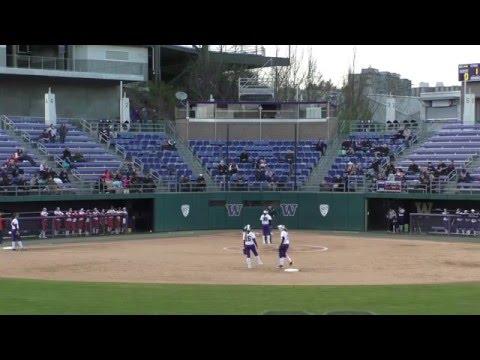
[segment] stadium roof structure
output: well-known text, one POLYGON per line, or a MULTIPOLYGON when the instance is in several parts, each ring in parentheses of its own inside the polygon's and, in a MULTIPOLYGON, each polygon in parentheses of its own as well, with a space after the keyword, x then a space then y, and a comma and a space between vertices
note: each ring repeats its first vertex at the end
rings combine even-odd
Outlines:
MULTIPOLYGON (((270 57, 260 53, 246 52, 233 52, 209 50, 209 56, 212 61, 221 62, 227 66, 233 68, 240 66, 250 69, 278 66, 288 66, 291 60, 287 57, 270 57)), ((160 49, 161 77, 163 81, 170 81, 180 74, 187 64, 198 57, 201 52, 201 48, 193 47, 189 47, 178 45, 159 45, 160 49)))

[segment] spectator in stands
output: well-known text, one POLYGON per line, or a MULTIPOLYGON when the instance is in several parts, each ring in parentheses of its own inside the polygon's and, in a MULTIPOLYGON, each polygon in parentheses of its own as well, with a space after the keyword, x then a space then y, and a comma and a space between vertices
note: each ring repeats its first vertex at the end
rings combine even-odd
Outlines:
POLYGON ((378 173, 379 169, 379 167, 381 164, 382 160, 378 153, 376 153, 374 158, 370 166, 370 168, 374 170, 375 173, 378 173))
POLYGON ((202 192, 206 190, 206 181, 203 175, 204 174, 199 174, 199 175, 196 180, 196 184, 197 190, 198 191, 202 192))
POLYGON ((294 161, 295 154, 294 153, 290 148, 289 150, 287 150, 285 157, 285 161, 290 164, 292 164, 294 161))
POLYGON ((272 182, 274 179, 274 175, 273 171, 269 168, 267 170, 266 168, 265 175, 265 180, 268 182, 272 182))
POLYGON ((66 148, 65 148, 62 154, 61 160, 62 158, 62 160, 66 160, 70 162, 73 160, 71 160, 72 156, 71 152, 68 147, 66 148))
POLYGON ((238 171, 238 166, 233 162, 229 164, 228 169, 228 174, 232 175, 233 174, 237 173, 238 171))
POLYGON ((396 173, 396 169, 394 164, 393 162, 389 162, 387 166, 386 167, 385 172, 387 176, 391 174, 395 174, 396 173))
POLYGON ((255 173, 255 177, 256 181, 257 181, 261 182, 266 180, 265 173, 267 168, 263 167, 261 168, 256 169, 255 173))
POLYGON ((182 174, 179 180, 180 187, 180 191, 185 192, 189 192, 190 190, 190 180, 187 176, 183 175, 182 174))
POLYGON ((400 181, 402 181, 402 183, 405 179, 405 172, 402 170, 404 169, 398 168, 395 175, 395 180, 400 181))
POLYGON ((63 170, 62 170, 59 175, 60 180, 64 183, 70 183, 70 179, 69 179, 67 171, 63 170))
POLYGON ((146 107, 145 106, 141 108, 140 113, 140 118, 142 122, 143 122, 147 121, 148 117, 148 111, 146 107))
POLYGON ((69 157, 65 159, 63 159, 61 163, 61 168, 66 171, 70 171, 73 167, 69 157))
POLYGON ((59 134, 60 140, 59 138, 60 143, 65 143, 66 138, 68 131, 68 129, 65 123, 62 123, 59 129, 59 134))
POLYGON ((444 174, 447 168, 447 165, 443 161, 439 163, 436 168, 435 171, 438 175, 446 175, 444 174))
POLYGON ((427 164, 427 171, 430 173, 435 174, 436 170, 437 170, 435 166, 434 166, 432 162, 429 161, 427 164))
POLYGON ((344 140, 342 143, 342 149, 348 150, 347 149, 352 146, 352 142, 349 140, 344 140))
POLYGON ((109 181, 109 182, 113 180, 113 177, 111 172, 109 171, 111 170, 106 169, 101 177, 105 182, 109 181))
POLYGON ((50 141, 50 137, 48 129, 44 129, 37 139, 38 142, 46 142, 50 141))
POLYGON ((367 138, 365 139, 363 139, 360 143, 361 149, 364 151, 366 151, 370 149, 372 145, 371 141, 367 138))
POLYGON ((84 155, 78 152, 76 152, 71 158, 72 162, 75 163, 80 162, 84 162, 85 160, 84 156, 82 156, 84 155))
POLYGON ((52 123, 47 130, 49 135, 49 141, 54 143, 56 140, 56 135, 57 131, 54 125, 52 123))
POLYGON ((228 166, 226 165, 224 160, 221 160, 217 168, 219 176, 220 175, 226 175, 228 171, 228 166))
POLYGON ((161 149, 163 150, 167 150, 172 151, 176 149, 176 144, 174 140, 170 139, 166 142, 166 143, 162 145, 161 149))
POLYGON ((416 161, 412 161, 412 162, 409 166, 407 171, 408 171, 409 173, 416 174, 420 172, 419 166, 414 162, 416 161))
POLYGON ((466 169, 462 169, 459 175, 458 176, 458 182, 467 183, 471 182, 473 179, 470 174, 466 169))
POLYGON ((327 150, 327 145, 323 140, 319 140, 315 146, 316 150, 320 152, 323 157, 325 154, 326 148, 327 150))
POLYGON ((344 191, 345 189, 345 180, 342 176, 338 175, 336 175, 333 180, 333 184, 332 189, 333 187, 333 191, 344 191))
POLYGON ((240 163, 247 163, 249 160, 249 154, 246 150, 245 148, 240 155, 240 163))
POLYGON ((405 128, 403 134, 404 138, 406 141, 410 141, 412 138, 412 133, 410 129, 409 128, 405 128))
POLYGON ((424 186, 425 186, 427 192, 430 192, 431 188, 431 182, 434 181, 434 177, 433 174, 429 173, 427 169, 423 169, 421 172, 419 179, 421 184, 424 186))
POLYGON ((451 160, 448 166, 445 168, 444 173, 443 175, 447 175, 451 173, 451 172, 455 170, 455 165, 453 160, 451 160))
POLYGON ((391 172, 392 173, 388 173, 387 180, 387 181, 391 182, 395 181, 395 173, 391 172))
POLYGON ((28 161, 31 165, 32 166, 37 166, 37 165, 31 156, 30 156, 25 153, 24 153, 23 149, 20 148, 19 147, 13 155, 13 159, 15 162, 15 164, 20 163, 23 161, 28 161))
POLYGON ((345 169, 345 173, 348 175, 355 175, 356 167, 355 169, 355 164, 351 161, 349 161, 345 169))
POLYGON ((353 147, 349 147, 346 152, 347 157, 348 156, 352 156, 355 155, 355 151, 353 147))

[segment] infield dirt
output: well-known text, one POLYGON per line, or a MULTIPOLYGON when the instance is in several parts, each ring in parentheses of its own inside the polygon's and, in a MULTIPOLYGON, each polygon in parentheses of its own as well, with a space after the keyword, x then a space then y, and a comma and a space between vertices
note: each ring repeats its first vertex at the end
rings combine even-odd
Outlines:
MULTIPOLYGON (((247 269, 241 249, 241 234, 237 231, 228 231, 190 236, 163 237, 156 239, 113 241, 109 238, 104 241, 57 244, 33 244, 24 252, 0 251, 0 276, 5 277, 58 280, 114 282, 232 284, 332 285, 358 284, 411 284, 480 281, 480 244, 403 239, 374 238, 360 235, 324 235, 317 232, 291 230, 290 235, 292 242, 290 254, 294 261, 293 267, 301 269, 299 273, 287 273, 276 268, 278 244, 268 246, 260 244, 260 252, 264 265, 247 269)), ((277 233, 273 239, 278 243, 277 233)))

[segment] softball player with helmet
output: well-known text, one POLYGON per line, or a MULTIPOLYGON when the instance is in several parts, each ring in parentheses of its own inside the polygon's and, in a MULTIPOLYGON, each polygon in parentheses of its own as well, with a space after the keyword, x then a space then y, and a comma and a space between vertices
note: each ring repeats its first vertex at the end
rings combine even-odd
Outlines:
POLYGON ((21 240, 20 233, 19 223, 17 214, 15 214, 11 222, 11 226, 12 246, 12 250, 16 250, 18 244, 19 249, 23 249, 24 248, 21 240))
POLYGON ((263 243, 266 244, 272 244, 271 233, 270 226, 272 219, 273 218, 269 215, 267 210, 265 210, 261 216, 260 219, 262 227, 263 235, 263 243))
POLYGON ((286 227, 283 225, 278 225, 278 229, 280 230, 280 236, 279 257, 279 263, 278 267, 283 269, 284 265, 284 261, 288 259, 289 265, 293 265, 293 260, 289 257, 287 253, 290 243, 289 236, 286 227))
POLYGON ((246 261, 248 269, 252 268, 252 264, 250 254, 251 251, 256 258, 256 260, 258 265, 263 265, 263 264, 257 251, 257 244, 255 234, 249 225, 245 225, 243 233, 243 241, 244 247, 243 252, 246 257, 246 261))

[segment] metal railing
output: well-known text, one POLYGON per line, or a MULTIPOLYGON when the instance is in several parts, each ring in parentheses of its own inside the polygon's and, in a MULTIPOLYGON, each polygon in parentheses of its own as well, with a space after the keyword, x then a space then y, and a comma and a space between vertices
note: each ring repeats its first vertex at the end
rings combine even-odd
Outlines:
MULTIPOLYGON (((243 104, 244 109, 227 108, 220 106, 216 103, 204 103, 202 104, 191 104, 188 110, 188 118, 191 119, 301 119, 310 120, 325 119, 329 117, 331 110, 326 103, 297 103, 281 104, 279 109, 264 109, 259 104, 247 103, 243 104)), ((184 108, 175 108, 175 119, 187 119, 187 110, 184 108)))
POLYGON ((265 56, 265 47, 262 45, 211 45, 209 48, 210 51, 214 51, 222 53, 229 53, 248 54, 265 56))
POLYGON ((47 70, 53 70, 75 72, 102 73, 109 74, 134 75, 144 75, 147 71, 147 64, 126 61, 96 60, 89 60, 53 57, 40 56, 22 55, 19 54, 15 55, 6 55, 7 67, 47 70))

